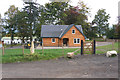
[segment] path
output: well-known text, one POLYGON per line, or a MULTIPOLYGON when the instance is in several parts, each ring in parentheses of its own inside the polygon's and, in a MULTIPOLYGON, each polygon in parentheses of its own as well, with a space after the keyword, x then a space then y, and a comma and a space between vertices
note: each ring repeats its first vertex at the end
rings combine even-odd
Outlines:
MULTIPOLYGON (((112 44, 112 42, 96 42, 96 46, 103 46, 112 44)), ((62 49, 62 47, 44 47, 44 49, 62 49)), ((81 48, 79 47, 63 47, 66 48, 81 48)), ((42 47, 38 47, 35 49, 42 49, 42 47)))
MULTIPOLYGON (((112 44, 112 42, 96 42, 96 46, 102 46, 112 44)), ((62 47, 44 47, 44 49, 62 49, 62 47)), ((12 48, 10 47, 5 49, 15 49, 22 48, 22 46, 14 46, 12 48)), ((79 47, 63 47, 66 48, 81 48, 79 47)), ((38 47, 35 49, 42 49, 42 47, 38 47)))

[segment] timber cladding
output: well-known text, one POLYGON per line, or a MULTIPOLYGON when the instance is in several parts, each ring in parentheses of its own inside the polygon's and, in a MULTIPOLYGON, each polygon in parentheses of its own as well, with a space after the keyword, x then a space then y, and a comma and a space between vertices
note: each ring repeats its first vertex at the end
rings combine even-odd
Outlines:
POLYGON ((52 38, 42 38, 43 42, 43 46, 58 46, 58 38, 54 38, 55 40, 54 44, 52 41, 52 38))
POLYGON ((66 39, 65 44, 66 42, 67 46, 72 47, 80 47, 81 45, 81 40, 85 41, 85 36, 83 36, 83 35, 74 25, 60 38, 55 38, 54 37, 55 42, 52 42, 52 40, 53 38, 42 38, 43 44, 45 46, 62 46, 62 44, 64 44, 63 38, 64 39, 66 39), (79 43, 74 43, 74 39, 79 39, 79 43), (75 32, 73 35, 72 31, 75 30, 75 32))
POLYGON ((80 31, 74 26, 61 38, 63 39, 64 38, 68 38, 69 39, 68 42, 69 43, 68 46, 72 47, 76 46, 74 47, 82 46, 80 44, 82 43, 80 42, 76 44, 74 43, 74 39, 80 39, 81 42, 81 40, 85 41, 85 37, 80 33, 82 32, 78 32, 80 31), (72 30, 75 30, 75 34, 72 34, 72 30))

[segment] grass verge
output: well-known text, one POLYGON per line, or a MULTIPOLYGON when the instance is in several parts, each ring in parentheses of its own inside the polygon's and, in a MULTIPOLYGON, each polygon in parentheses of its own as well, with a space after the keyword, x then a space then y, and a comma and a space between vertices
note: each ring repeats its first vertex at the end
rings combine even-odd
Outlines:
MULTIPOLYGON (((35 53, 34 54, 30 54, 30 50, 29 49, 25 49, 24 52, 25 52, 24 56, 22 53, 22 49, 5 49, 5 53, 3 57, 2 55, 2 51, 0 49, 1 55, 0 53, 0 58, 1 60, 0 61, 2 61, 2 63, 6 63, 21 62, 31 61, 44 60, 55 59, 60 57, 63 56, 67 56, 65 55, 69 52, 73 52, 79 48, 70 48, 66 49, 62 50, 64 49, 44 49, 44 54, 42 54, 42 50, 35 50, 35 53), (64 51, 64 55, 63 53, 64 51), (1 58, 2 56, 2 60, 1 58)), ((110 50, 116 50, 118 53, 118 43, 113 44, 115 45, 110 44, 112 45, 101 46, 97 47, 96 50, 96 54, 103 54, 110 50)), ((75 55, 80 54, 80 50, 76 52, 75 55)), ((89 52, 87 53, 85 54, 92 54, 89 52)))
POLYGON ((24 56, 22 53, 22 49, 6 49, 5 52, 4 56, 2 56, 2 63, 7 63, 20 62, 31 61, 42 60, 46 60, 58 58, 62 56, 67 56, 65 55, 69 52, 72 52, 76 50, 76 48, 70 49, 71 48, 67 49, 63 49, 65 50, 59 49, 44 49, 44 53, 42 55, 42 50, 35 50, 35 53, 34 54, 30 54, 30 50, 29 49, 25 49, 24 52, 25 52, 24 56), (64 55, 63 53, 64 51, 64 55))

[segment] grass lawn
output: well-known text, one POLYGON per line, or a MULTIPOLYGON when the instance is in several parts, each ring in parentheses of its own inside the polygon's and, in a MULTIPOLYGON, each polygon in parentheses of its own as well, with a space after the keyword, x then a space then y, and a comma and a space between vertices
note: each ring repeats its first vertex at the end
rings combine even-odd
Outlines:
POLYGON ((107 51, 116 50, 118 53, 118 43, 117 41, 114 45, 110 44, 112 45, 99 46, 95 49, 97 49, 96 52, 98 54, 106 53, 107 51))
MULTIPOLYGON (((0 58, 1 60, 1 55, 2 57, 2 63, 6 63, 19 62, 31 61, 44 60, 55 59, 62 56, 67 56, 65 55, 69 52, 72 52, 78 49, 79 48, 71 48, 73 49, 69 48, 67 49, 63 49, 65 50, 59 49, 44 49, 44 54, 42 54, 42 50, 35 50, 35 52, 32 56, 30 53, 30 50, 29 49, 25 49, 24 52, 25 52, 24 56, 22 53, 22 49, 5 49, 5 53, 3 57, 1 54, 0 53, 0 58), (63 53, 64 51, 64 55, 63 53)), ((108 50, 112 50, 112 45, 108 45, 104 46, 100 46, 96 48, 96 52, 97 54, 101 54, 106 53, 108 50)), ((114 46, 114 48, 117 52, 118 50, 118 43, 115 43, 114 46)), ((80 50, 76 52, 75 55, 78 54, 80 54, 80 50)), ((0 52, 2 53, 1 49, 0 52)), ((89 54, 91 53, 86 53, 89 54)))
MULTIPOLYGON (((63 50, 61 49, 44 49, 44 54, 42 54, 42 50, 35 50, 35 52, 32 56, 30 53, 30 51, 31 50, 27 49, 24 50, 25 54, 23 56, 22 52, 22 49, 5 49, 5 53, 3 57, 2 55, 2 63, 6 63, 19 62, 32 61, 41 60, 45 60, 54 59, 59 57, 64 56, 69 52, 72 52, 78 49, 76 48, 72 49, 64 49, 64 51, 63 50), (63 55, 63 51, 64 53, 63 55)), ((78 51, 79 53, 81 52, 79 51, 78 51)))

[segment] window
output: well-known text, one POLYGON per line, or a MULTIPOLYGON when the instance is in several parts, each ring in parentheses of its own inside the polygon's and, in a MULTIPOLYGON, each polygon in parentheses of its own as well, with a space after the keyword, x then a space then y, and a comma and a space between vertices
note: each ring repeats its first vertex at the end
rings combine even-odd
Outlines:
POLYGON ((77 39, 74 39, 74 44, 79 44, 80 43, 80 39, 79 38, 75 38, 77 39))
POLYGON ((75 34, 75 30, 72 30, 72 34, 75 34))
POLYGON ((52 38, 52 43, 55 43, 55 38, 52 38))
POLYGON ((76 43, 76 39, 74 39, 74 43, 76 43))
POLYGON ((77 43, 80 43, 80 39, 77 39, 77 43))

